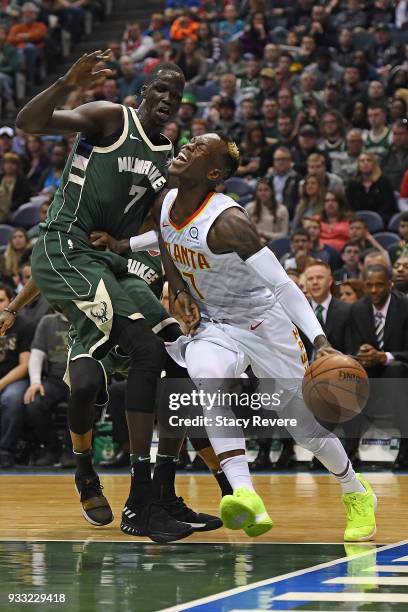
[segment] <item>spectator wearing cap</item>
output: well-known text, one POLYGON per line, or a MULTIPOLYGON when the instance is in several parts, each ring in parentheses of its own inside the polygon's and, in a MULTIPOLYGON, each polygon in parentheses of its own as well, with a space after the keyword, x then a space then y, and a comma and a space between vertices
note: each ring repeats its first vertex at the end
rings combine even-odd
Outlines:
POLYGON ((2 172, 0 176, 0 222, 4 223, 12 212, 16 210, 21 204, 28 202, 32 194, 32 190, 28 181, 22 172, 20 159, 19 156, 12 152, 3 154, 3 165, 2 172))
POLYGON ((0 127, 0 162, 2 157, 5 153, 12 152, 13 146, 14 131, 11 127, 7 126, 2 126, 4 127, 0 127))
POLYGON ((365 151, 359 156, 358 165, 359 170, 357 179, 349 182, 346 187, 346 196, 350 206, 353 211, 366 210, 371 210, 376 212, 381 215, 386 225, 390 218, 397 210, 397 205, 391 182, 387 177, 383 175, 375 155, 370 151, 365 151))
POLYGON ((358 169, 358 159, 364 147, 363 132, 355 127, 347 132, 346 139, 346 150, 338 153, 331 158, 331 168, 334 174, 340 177, 345 185, 346 184, 357 177, 358 169))
POLYGON ((171 26, 170 31, 170 39, 176 42, 180 42, 188 38, 195 40, 197 40, 198 36, 199 23, 189 15, 188 11, 185 11, 182 15, 174 20, 171 26))
POLYGON ((318 136, 316 128, 310 124, 303 124, 298 133, 297 141, 292 148, 292 153, 294 165, 294 169, 303 176, 305 176, 307 169, 307 159, 311 153, 318 152, 317 144, 318 142, 318 136))
POLYGON ((219 105, 219 119, 215 126, 215 130, 223 132, 236 142, 241 142, 243 131, 243 127, 240 122, 235 119, 236 104, 232 98, 221 98, 219 105))
POLYGON ((236 8, 234 4, 228 4, 224 10, 224 19, 220 21, 218 28, 218 32, 221 39, 226 43, 238 37, 243 33, 244 27, 244 22, 240 19, 238 17, 236 8))
POLYGON ((370 62, 381 76, 389 74, 392 68, 400 63, 403 57, 403 53, 401 47, 392 40, 390 26, 384 23, 380 23, 375 27, 374 36, 374 40, 368 49, 368 57, 370 62))
POLYGON ((117 83, 119 90, 119 98, 121 102, 129 95, 139 95, 145 79, 140 73, 136 73, 134 62, 129 55, 122 55, 119 61, 120 71, 121 75, 117 81, 117 83))
POLYGON ((154 47, 154 42, 152 37, 143 35, 140 26, 137 22, 129 23, 126 27, 122 38, 121 47, 121 51, 123 55, 130 55, 134 62, 139 62, 143 61, 154 47))
POLYGON ((408 167, 408 120, 406 119, 395 121, 392 127, 392 143, 390 148, 384 159, 382 161, 381 165, 383 173, 387 176, 390 181, 395 192, 399 192, 402 180, 405 172, 408 167))
POLYGON ((191 124, 197 112, 197 102, 195 94, 190 91, 185 91, 183 95, 177 117, 177 121, 180 127, 179 147, 183 146, 191 137, 191 124))
POLYGON ((14 46, 6 42, 7 36, 7 31, 5 27, 0 24, 0 83, 1 115, 0 117, 11 118, 15 116, 15 106, 13 96, 13 80, 15 75, 19 68, 19 59, 17 50, 14 46))
POLYGON ((21 9, 21 21, 12 26, 10 30, 7 42, 15 47, 24 58, 26 63, 27 79, 28 83, 33 83, 36 75, 37 64, 41 56, 41 51, 44 47, 48 28, 45 24, 37 20, 39 9, 33 2, 25 2, 21 9))
POLYGON ((276 73, 274 69, 269 67, 265 67, 260 70, 259 76, 259 93, 257 97, 258 106, 262 106, 266 98, 272 98, 277 95, 278 91, 278 83, 276 79, 276 73))
POLYGON ((344 70, 339 64, 332 60, 330 50, 326 47, 319 47, 316 51, 316 62, 305 68, 305 70, 314 72, 317 79, 317 89, 322 90, 326 81, 331 80, 340 81, 342 78, 344 70))
POLYGON ((265 47, 268 42, 272 42, 268 29, 267 19, 265 13, 258 11, 254 11, 250 17, 249 25, 245 29, 240 39, 244 53, 250 53, 261 59, 262 59, 265 47))

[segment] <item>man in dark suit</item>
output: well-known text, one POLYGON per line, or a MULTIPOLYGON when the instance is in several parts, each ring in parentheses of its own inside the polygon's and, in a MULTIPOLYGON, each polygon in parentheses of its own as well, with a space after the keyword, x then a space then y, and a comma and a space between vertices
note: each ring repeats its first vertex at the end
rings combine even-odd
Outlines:
POLYGON ((332 274, 329 266, 324 262, 317 261, 306 268, 305 273, 305 278, 307 294, 311 296, 311 305, 331 345, 336 349, 344 353, 350 352, 350 305, 332 296, 331 289, 334 283, 332 274))
MULTIPOLYGON (((376 413, 383 414, 385 410, 392 410, 392 420, 401 432, 401 438, 407 438, 408 413, 406 409, 406 400, 408 388, 408 300, 404 295, 392 291, 392 273, 387 266, 377 264, 367 267, 364 273, 366 296, 351 306, 351 326, 352 352, 367 372, 371 380, 371 390, 370 401, 362 415, 350 422, 350 426, 361 432, 368 418, 372 420, 376 413)), ((401 442, 397 465, 408 464, 408 457, 406 439, 401 442)))

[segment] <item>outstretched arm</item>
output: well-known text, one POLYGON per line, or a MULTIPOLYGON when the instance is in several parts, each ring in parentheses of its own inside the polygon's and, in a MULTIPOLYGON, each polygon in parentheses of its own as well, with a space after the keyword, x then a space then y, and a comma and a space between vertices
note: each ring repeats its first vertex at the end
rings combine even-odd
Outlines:
POLYGON ((263 247, 259 239, 256 228, 246 215, 237 208, 231 208, 222 213, 215 222, 208 235, 208 245, 214 253, 236 252, 241 258, 258 276, 264 285, 272 290, 289 318, 305 333, 316 349, 321 349, 322 353, 331 348, 317 319, 309 303, 303 293, 289 277, 271 250, 267 247, 263 247))
POLYGON ((85 54, 69 69, 67 73, 52 85, 29 101, 20 111, 16 120, 16 126, 28 133, 41 134, 69 134, 77 132, 82 132, 87 135, 107 135, 118 129, 122 120, 122 110, 120 106, 104 101, 87 103, 72 110, 55 110, 57 106, 61 104, 72 90, 84 86, 90 87, 103 76, 109 76, 112 72, 106 69, 94 72, 95 64, 109 57, 99 50, 89 54, 85 54))
POLYGON ((0 314, 0 336, 3 336, 10 327, 12 327, 15 321, 17 313, 27 304, 31 302, 40 292, 38 288, 31 278, 20 292, 10 303, 6 310, 3 310, 0 314))

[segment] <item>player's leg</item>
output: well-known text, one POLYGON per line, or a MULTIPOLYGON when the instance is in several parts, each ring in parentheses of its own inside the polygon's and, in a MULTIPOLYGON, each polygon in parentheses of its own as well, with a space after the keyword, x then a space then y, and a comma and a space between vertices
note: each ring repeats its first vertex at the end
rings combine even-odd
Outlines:
MULTIPOLYGON (((260 497, 256 494, 249 471, 247 459, 245 455, 245 440, 241 427, 225 428, 216 426, 217 417, 228 417, 234 419, 234 415, 230 406, 215 404, 211 408, 212 425, 206 426, 207 434, 221 467, 227 478, 233 490, 233 494, 223 496, 220 506, 221 517, 225 526, 234 529, 244 529, 247 534, 253 537, 260 535, 271 529, 273 524, 260 497)), ((212 392, 224 389, 225 382, 236 377, 237 357, 236 352, 214 343, 204 340, 196 340, 187 345, 185 359, 190 377, 194 380, 198 389, 207 392, 212 392)))
POLYGON ((347 525, 344 536, 345 540, 356 541, 362 541, 372 539, 376 530, 375 514, 376 504, 376 497, 367 481, 363 480, 360 475, 356 474, 340 440, 332 433, 321 426, 306 406, 302 398, 298 395, 284 408, 284 418, 296 419, 297 425, 286 427, 299 445, 312 452, 335 478, 339 483, 343 492, 343 502, 345 506, 347 515, 347 525))
POLYGON ((177 540, 193 533, 191 526, 172 518, 154 497, 150 469, 150 453, 155 417, 154 412, 157 382, 165 366, 166 354, 163 341, 153 333, 145 319, 132 320, 126 317, 114 315, 110 339, 114 344, 118 344, 122 353, 129 356, 130 362, 126 391, 126 418, 128 423, 131 466, 131 482, 129 495, 122 514, 121 530, 130 535, 146 535, 155 541, 166 542, 177 540))
POLYGON ((103 369, 98 361, 88 357, 83 357, 69 361, 69 378, 71 394, 68 404, 68 422, 74 455, 76 462, 75 483, 80 499, 84 518, 93 525, 99 526, 109 524, 113 519, 112 511, 108 502, 103 494, 99 479, 93 465, 92 440, 92 434, 95 417, 95 406, 99 393, 105 386, 105 378, 103 369))

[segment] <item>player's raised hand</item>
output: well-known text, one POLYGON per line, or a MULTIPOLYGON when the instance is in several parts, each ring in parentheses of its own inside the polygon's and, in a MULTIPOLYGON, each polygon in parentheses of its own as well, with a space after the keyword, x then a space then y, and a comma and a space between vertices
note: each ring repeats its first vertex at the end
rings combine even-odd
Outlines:
POLYGON ((0 314, 0 336, 4 336, 8 329, 12 327, 14 324, 16 317, 12 312, 6 311, 3 310, 0 314))
POLYGON ((86 53, 75 62, 62 79, 66 87, 77 88, 84 86, 92 87, 94 83, 98 82, 101 77, 108 77, 112 75, 112 71, 109 69, 95 70, 95 66, 100 62, 109 60, 110 56, 110 48, 105 51, 98 50, 92 53, 86 53))

